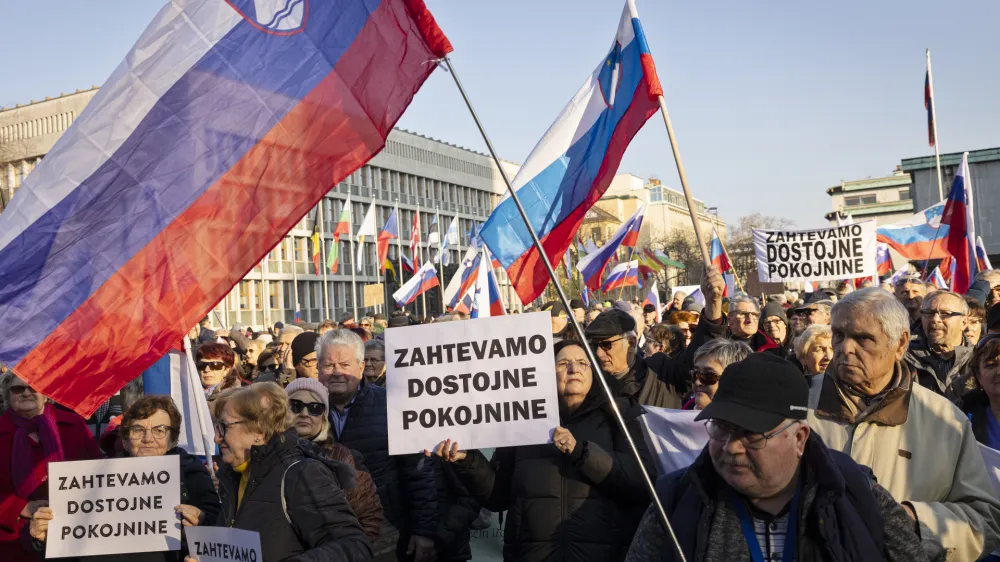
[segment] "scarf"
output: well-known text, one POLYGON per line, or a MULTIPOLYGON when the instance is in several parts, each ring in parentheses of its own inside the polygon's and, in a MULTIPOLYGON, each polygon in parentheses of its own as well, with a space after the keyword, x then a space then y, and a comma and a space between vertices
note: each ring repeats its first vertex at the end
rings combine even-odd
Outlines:
POLYGON ((10 418, 16 428, 12 444, 11 467, 12 480, 16 494, 19 498, 28 499, 46 479, 48 463, 64 461, 64 453, 51 404, 46 405, 42 414, 30 419, 25 419, 11 412, 10 418), (31 433, 37 433, 43 450, 42 470, 38 470, 33 460, 31 433))

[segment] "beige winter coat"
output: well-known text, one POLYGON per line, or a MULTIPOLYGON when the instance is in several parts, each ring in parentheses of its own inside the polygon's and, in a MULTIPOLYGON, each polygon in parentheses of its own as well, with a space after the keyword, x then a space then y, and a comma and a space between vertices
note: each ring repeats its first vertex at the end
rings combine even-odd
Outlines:
POLYGON ((901 384, 887 394, 880 407, 861 422, 855 423, 858 411, 829 374, 810 393, 809 424, 830 448, 848 454, 857 462, 871 468, 879 483, 888 490, 897 501, 909 503, 917 515, 922 545, 929 558, 960 562, 972 562, 993 551, 1000 543, 1000 502, 996 498, 969 421, 951 402, 918 384, 913 384, 909 369, 901 363, 896 365, 902 376, 901 384))

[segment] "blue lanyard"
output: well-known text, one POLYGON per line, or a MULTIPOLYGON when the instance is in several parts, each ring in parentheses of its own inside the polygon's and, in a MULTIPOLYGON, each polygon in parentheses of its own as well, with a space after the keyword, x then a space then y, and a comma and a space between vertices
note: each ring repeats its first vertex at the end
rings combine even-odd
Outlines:
MULTIPOLYGON (((763 554, 756 533, 753 522, 745 506, 743 498, 735 498, 732 502, 741 522, 741 527, 750 552, 752 562, 764 562, 763 554)), ((782 562, 793 562, 795 558, 795 553, 797 541, 797 521, 798 517, 797 508, 801 488, 797 488, 796 493, 791 503, 788 515, 788 523, 782 558, 782 562)))

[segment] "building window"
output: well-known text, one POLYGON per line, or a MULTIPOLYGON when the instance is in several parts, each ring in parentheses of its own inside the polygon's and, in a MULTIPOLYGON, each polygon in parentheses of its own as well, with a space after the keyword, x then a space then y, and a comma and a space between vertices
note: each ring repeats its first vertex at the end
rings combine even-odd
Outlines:
POLYGON ((870 194, 866 195, 863 195, 847 197, 844 198, 844 204, 846 207, 850 207, 866 205, 872 205, 877 203, 877 198, 875 194, 870 194))
POLYGON ((902 201, 906 201, 911 200, 911 194, 909 189, 903 189, 905 190, 900 190, 899 195, 899 200, 902 201))
POLYGON ((650 202, 663 202, 663 192, 661 187, 655 187, 650 189, 650 202))

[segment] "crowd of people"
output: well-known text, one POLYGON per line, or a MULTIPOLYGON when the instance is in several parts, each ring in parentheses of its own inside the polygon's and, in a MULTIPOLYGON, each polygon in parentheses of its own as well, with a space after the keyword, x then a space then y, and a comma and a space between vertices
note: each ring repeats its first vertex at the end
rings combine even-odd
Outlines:
MULTIPOLYGON (((790 291, 761 300, 745 294, 730 295, 718 268, 707 267, 701 284, 702 304, 679 292, 662 308, 625 301, 542 305, 551 318, 560 422, 549 444, 499 448, 491 456, 449 440, 428 444, 424 454, 388 455, 385 332, 400 326, 469 319, 459 311, 420 321, 404 312, 358 318, 346 313, 336 323, 276 325, 257 331, 241 325, 214 331, 207 319, 189 333, 202 390, 212 409, 217 456, 201 460, 178 447, 182 416, 170 396, 144 395, 140 377, 87 421, 46 398, 9 371, 1 378, 0 452, 10 459, 0 463, 0 560, 15 562, 43 559, 49 529, 61 516, 48 506, 47 463, 113 457, 180 456, 182 502, 173 509, 183 526, 224 526, 260 532, 263 560, 471 560, 471 529, 490 525, 489 512, 501 513, 506 561, 647 561, 680 559, 642 478, 642 468, 657 476, 640 421, 650 407, 689 411, 706 425, 708 444, 689 468, 657 477, 656 488, 684 557, 690 561, 771 560, 988 560, 1000 545, 1000 505, 978 445, 1000 448, 1000 271, 984 272, 966 295, 931 289, 916 275, 903 275, 891 285, 857 288, 848 283, 802 295, 790 291), (613 396, 606 395, 597 377, 604 376, 613 396)), ((101 559, 176 561, 194 558, 183 550, 110 556, 101 559)))

